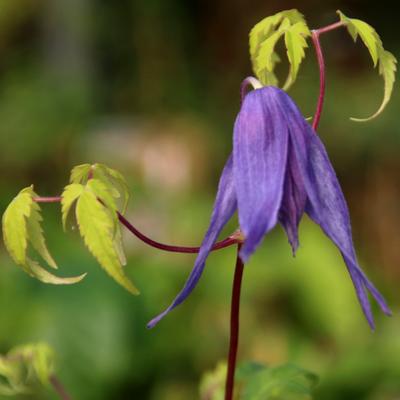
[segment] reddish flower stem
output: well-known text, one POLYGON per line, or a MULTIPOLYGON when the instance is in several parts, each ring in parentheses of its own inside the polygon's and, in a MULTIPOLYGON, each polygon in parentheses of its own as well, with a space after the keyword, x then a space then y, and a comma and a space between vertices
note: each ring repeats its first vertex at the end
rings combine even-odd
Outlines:
POLYGON ((345 26, 341 21, 322 28, 317 29, 312 31, 312 39, 316 53, 319 69, 320 82, 319 95, 316 109, 312 125, 313 129, 316 131, 318 128, 322 112, 325 95, 326 82, 325 67, 324 57, 323 54, 319 39, 320 34, 326 33, 339 28, 345 26))
MULTIPOLYGON (((184 253, 198 253, 200 248, 201 247, 182 246, 178 246, 170 245, 162 243, 155 241, 142 233, 136 228, 121 214, 117 212, 119 221, 133 234, 142 241, 152 247, 165 251, 169 252, 184 253)), ((212 251, 222 249, 230 246, 237 243, 240 240, 232 236, 218 242, 213 246, 212 251)), ((40 203, 50 203, 61 202, 62 197, 57 196, 52 197, 37 197, 33 200, 40 203)))
MULTIPOLYGON (((118 212, 118 217, 121 223, 133 234, 141 240, 147 244, 153 247, 161 250, 170 252, 187 253, 198 253, 200 248, 201 247, 176 246, 165 244, 155 241, 150 238, 146 236, 138 230, 127 220, 118 212)), ((238 243, 238 240, 232 237, 229 237, 217 243, 213 246, 212 250, 218 250, 232 245, 238 243)))
POLYGON ((71 400, 71 398, 69 394, 66 391, 64 387, 58 378, 54 375, 52 375, 49 380, 54 389, 60 398, 62 400, 71 400))
POLYGON ((61 196, 55 196, 51 197, 35 197, 33 200, 38 203, 56 203, 61 202, 62 198, 61 196))
POLYGON ((230 340, 228 357, 227 372, 225 391, 225 400, 232 400, 234 392, 234 382, 238 347, 239 337, 239 325, 240 303, 241 290, 244 265, 239 256, 239 252, 242 244, 238 244, 237 253, 237 257, 233 283, 231 305, 230 335, 230 340))

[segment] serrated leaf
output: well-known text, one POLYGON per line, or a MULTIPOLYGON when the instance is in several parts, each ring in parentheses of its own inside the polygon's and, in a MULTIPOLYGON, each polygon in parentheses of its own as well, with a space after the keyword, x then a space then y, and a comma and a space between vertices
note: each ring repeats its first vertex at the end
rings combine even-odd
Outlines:
POLYGON ((49 252, 46 245, 42 229, 40 224, 42 220, 39 205, 34 201, 34 197, 38 197, 31 186, 22 190, 14 199, 9 206, 3 216, 3 232, 4 240, 7 249, 14 261, 29 275, 36 278, 45 283, 60 284, 71 284, 79 282, 86 275, 82 275, 77 277, 63 278, 55 276, 46 270, 42 268, 38 262, 33 260, 27 256, 28 242, 48 264, 54 268, 58 267, 49 252))
POLYGON ((46 262, 51 268, 58 269, 57 265, 47 248, 42 228, 41 227, 42 218, 40 212, 41 212, 40 207, 36 202, 32 202, 30 215, 27 217, 26 224, 29 241, 33 247, 46 262))
POLYGON ((288 90, 291 85, 295 82, 299 69, 301 63, 305 56, 304 49, 308 47, 306 40, 306 37, 310 36, 311 34, 306 24, 302 22, 297 22, 285 31, 285 43, 287 51, 287 54, 290 65, 290 69, 288 78, 282 90, 288 90))
POLYGON ((374 66, 376 66, 378 61, 379 50, 382 46, 382 43, 379 37, 374 28, 365 22, 358 19, 350 18, 346 17, 339 9, 337 12, 339 15, 340 19, 346 26, 348 30, 354 41, 356 41, 358 36, 360 36, 365 45, 368 49, 372 58, 374 66))
POLYGON ((120 227, 120 225, 117 225, 114 238, 114 247, 118 255, 120 262, 122 266, 126 266, 127 262, 127 261, 124 250, 122 240, 122 233, 120 227))
POLYGON ((118 255, 114 245, 114 223, 113 218, 107 210, 97 199, 96 195, 90 189, 85 189, 77 201, 76 210, 76 215, 81 235, 86 245, 90 251, 110 276, 126 289, 133 294, 138 294, 139 292, 129 279, 124 272, 118 255))
POLYGON ((74 203, 79 197, 84 190, 84 186, 80 184, 76 183, 71 184, 66 186, 62 194, 62 198, 61 202, 62 208, 62 221, 64 232, 66 229, 66 224, 69 213, 71 208, 74 203))
POLYGON ((351 120, 358 122, 365 122, 373 119, 377 117, 384 109, 390 100, 395 80, 395 76, 397 60, 393 54, 388 51, 384 50, 379 54, 379 74, 383 77, 384 81, 384 97, 382 102, 378 110, 370 117, 361 119, 352 117, 351 120))
POLYGON ((395 79, 396 65, 397 61, 393 54, 385 50, 381 40, 374 28, 365 22, 360 20, 346 17, 339 9, 338 12, 340 19, 346 26, 354 41, 360 36, 363 42, 368 49, 372 59, 374 67, 379 63, 379 74, 384 78, 384 96, 381 104, 377 111, 372 116, 365 118, 351 118, 351 120, 359 122, 366 122, 378 116, 383 111, 390 99, 392 92, 395 79))
POLYGON ((258 79, 265 85, 278 85, 278 81, 274 71, 279 58, 275 50, 275 47, 279 39, 284 36, 290 68, 289 76, 284 86, 284 90, 287 90, 296 79, 299 67, 304 57, 304 50, 307 46, 306 37, 310 36, 310 32, 307 26, 303 15, 296 10, 292 9, 281 12, 266 18, 254 26, 250 32, 249 39, 250 55, 254 72, 258 79))
POLYGON ((40 281, 47 284, 62 285, 68 285, 75 284, 83 280, 87 274, 85 273, 78 276, 70 277, 59 277, 54 275, 43 268, 42 268, 38 262, 30 259, 27 256, 25 265, 30 269, 25 271, 40 281))
POLYGON ((86 163, 74 167, 71 172, 70 177, 70 183, 78 183, 76 184, 82 183, 86 183, 89 174, 92 168, 91 164, 86 163))
POLYGON ((18 195, 11 202, 4 213, 2 219, 3 237, 6 248, 13 260, 20 265, 25 263, 26 257, 26 253, 28 242, 28 234, 26 224, 26 219, 30 214, 33 201, 32 194, 32 188, 28 187, 20 191, 18 195))
POLYGON ((102 181, 98 179, 92 178, 94 179, 89 180, 86 186, 86 188, 92 191, 96 196, 107 208, 111 213, 114 220, 117 220, 117 208, 114 196, 109 186, 108 186, 102 181))
POLYGON ((107 166, 103 164, 98 163, 94 165, 93 172, 93 177, 99 179, 111 190, 114 197, 119 198, 121 195, 123 198, 122 214, 124 214, 130 197, 129 193, 129 189, 126 181, 123 175, 118 171, 107 166))

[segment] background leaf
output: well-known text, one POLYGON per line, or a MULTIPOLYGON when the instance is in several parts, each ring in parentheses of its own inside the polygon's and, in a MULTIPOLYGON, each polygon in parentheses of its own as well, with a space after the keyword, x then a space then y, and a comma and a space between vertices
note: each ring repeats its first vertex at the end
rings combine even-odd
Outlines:
POLYGON ((271 368, 261 368, 258 364, 253 364, 252 368, 248 368, 244 375, 245 379, 240 398, 242 400, 312 400, 312 388, 317 384, 317 379, 315 375, 296 366, 289 364, 271 368))
POLYGON ((199 389, 200 395, 200 400, 224 400, 225 386, 226 375, 227 371, 227 367, 225 362, 220 362, 217 366, 213 371, 206 372, 203 376, 201 380, 199 389))
POLYGON ((375 68, 379 62, 379 74, 383 77, 384 83, 384 94, 382 102, 379 108, 374 114, 367 118, 351 118, 353 121, 364 122, 375 118, 383 111, 390 99, 394 85, 396 68, 397 61, 393 54, 385 50, 381 40, 374 28, 365 22, 360 20, 346 17, 339 9, 338 12, 340 19, 346 26, 354 41, 356 41, 358 36, 360 36, 363 42, 368 49, 372 59, 375 68))

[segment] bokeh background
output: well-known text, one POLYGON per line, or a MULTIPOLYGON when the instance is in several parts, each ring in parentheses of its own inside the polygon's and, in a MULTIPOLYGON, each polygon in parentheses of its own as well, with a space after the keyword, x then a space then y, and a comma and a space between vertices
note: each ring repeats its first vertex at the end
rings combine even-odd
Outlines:
MULTIPOLYGON (((121 171, 128 179, 132 196, 127 215, 142 231, 163 242, 191 245, 199 244, 206 229, 221 168, 231 150, 232 125, 239 106, 239 86, 243 78, 251 73, 247 42, 249 29, 264 16, 295 6, 305 14, 311 28, 337 21, 336 9, 369 22, 379 31, 385 46, 399 58, 399 28, 385 2, 347 1, 148 0, 0 0, 0 209, 1 213, 19 189, 34 183, 36 191, 42 195, 60 194, 72 167, 82 162, 103 162, 121 171)), ((384 114, 370 123, 353 123, 349 116, 369 116, 380 103, 383 85, 364 48, 343 30, 322 37, 327 63, 327 98, 319 131, 335 166, 351 210, 355 243, 362 266, 387 298, 395 313, 392 318, 382 317, 376 308, 377 331, 372 334, 364 320, 339 252, 306 217, 301 224, 301 246, 295 260, 280 227, 271 233, 246 268, 243 288, 240 360, 256 360, 273 366, 291 361, 321 376, 315 399, 332 400, 391 400, 400 399, 400 323, 399 306, 400 262, 399 95, 397 88, 384 114)), ((48 341, 57 351, 59 377, 75 399, 129 399, 170 400, 197 399, 199 378, 227 355, 229 308, 235 253, 231 247, 210 256, 202 282, 187 302, 150 332, 145 327, 146 322, 168 304, 183 284, 194 261, 194 256, 158 252, 126 234, 124 238, 129 259, 127 272, 141 290, 141 296, 134 298, 106 276, 84 247, 76 232, 62 233, 59 205, 43 205, 48 243, 65 276, 89 271, 83 283, 70 287, 47 286, 28 277, 12 263, 0 241, 0 351, 4 353, 14 345, 40 340, 48 341)), ((307 117, 313 115, 318 91, 318 74, 314 53, 311 47, 291 94, 307 117)), ((41 393, 37 399, 55 398, 52 393, 41 393)), ((237 226, 234 220, 225 232, 230 233, 237 226)), ((280 72, 284 77, 287 67, 284 62, 280 72)))

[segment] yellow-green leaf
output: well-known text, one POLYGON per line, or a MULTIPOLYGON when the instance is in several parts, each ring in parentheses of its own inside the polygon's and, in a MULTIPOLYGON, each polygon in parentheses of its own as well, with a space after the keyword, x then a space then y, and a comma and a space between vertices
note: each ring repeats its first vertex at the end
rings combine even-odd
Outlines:
POLYGON ((384 95, 383 100, 378 110, 370 117, 361 119, 352 117, 351 120, 359 122, 365 122, 375 118, 382 112, 390 100, 395 80, 395 76, 397 60, 393 54, 388 51, 384 50, 380 52, 379 59, 379 74, 383 77, 384 81, 384 95))
POLYGON ((122 233, 120 227, 120 225, 117 225, 114 238, 114 247, 118 255, 121 265, 124 266, 128 263, 127 262, 123 246, 122 239, 122 233))
POLYGON ((30 215, 27 218, 27 229, 29 241, 33 247, 46 262, 50 267, 57 269, 57 265, 47 248, 42 228, 41 227, 42 218, 40 212, 41 212, 40 207, 36 202, 32 202, 30 215))
POLYGON ((26 253, 28 242, 28 233, 26 225, 26 219, 30 214, 33 201, 32 194, 32 187, 27 187, 19 192, 19 193, 11 202, 4 213, 2 219, 2 223, 4 242, 7 250, 15 262, 20 265, 25 263, 26 257, 26 253))
POLYGON ((396 65, 397 61, 393 54, 385 50, 381 40, 374 28, 365 22, 360 20, 346 17, 339 9, 338 12, 340 19, 346 26, 354 41, 360 36, 363 42, 368 49, 375 68, 379 63, 379 74, 383 77, 384 83, 384 94, 382 102, 377 111, 371 116, 367 118, 351 118, 352 120, 360 122, 368 121, 378 116, 383 111, 390 99, 392 92, 395 79, 396 65))
POLYGON ((307 46, 306 39, 310 34, 303 15, 296 10, 292 9, 281 12, 266 18, 254 26, 250 33, 249 38, 250 55, 254 72, 263 85, 271 85, 278 86, 278 81, 275 72, 275 66, 280 60, 278 55, 274 49, 279 39, 284 36, 290 68, 289 76, 284 86, 284 90, 287 90, 295 80, 301 63, 304 57, 304 50, 307 46))
POLYGON ((55 355, 54 351, 48 344, 41 342, 38 343, 22 345, 14 348, 8 354, 8 359, 20 359, 20 362, 24 363, 28 369, 35 375, 42 385, 48 385, 50 378, 54 373, 55 355))
POLYGON ((31 186, 22 190, 14 199, 9 206, 3 216, 3 230, 4 240, 7 249, 14 261, 29 275, 36 278, 45 283, 60 284, 72 284, 78 282, 83 279, 84 275, 76 277, 66 278, 57 277, 41 267, 39 263, 33 260, 27 256, 28 242, 48 264, 53 268, 57 268, 56 263, 48 251, 41 226, 42 219, 39 205, 34 201, 34 197, 38 197, 31 186))
POLYGON ((311 35, 311 33, 308 28, 306 24, 302 22, 298 22, 290 27, 285 31, 285 43, 287 51, 287 54, 290 65, 290 70, 288 78, 283 88, 284 90, 288 90, 291 85, 295 82, 298 72, 301 63, 305 56, 304 49, 308 47, 306 40, 307 37, 311 35))
POLYGON ((350 18, 346 17, 342 12, 338 10, 338 12, 340 19, 346 26, 348 30, 354 41, 356 41, 358 36, 359 35, 367 48, 368 48, 370 54, 373 61, 374 66, 376 66, 378 61, 379 50, 382 46, 382 43, 377 33, 374 28, 365 22, 358 19, 350 18))
POLYGON ((27 257, 25 266, 26 265, 29 269, 28 273, 40 281, 47 284, 62 285, 69 285, 77 283, 84 279, 87 274, 85 273, 78 276, 70 277, 59 277, 54 275, 46 270, 40 266, 38 262, 31 259, 27 257))
POLYGON ((84 190, 84 186, 80 184, 76 183, 71 184, 66 186, 62 194, 62 198, 61 202, 62 208, 62 219, 63 229, 66 230, 66 224, 69 213, 71 208, 73 204, 79 197, 84 190))
POLYGON ((115 198, 123 197, 122 214, 125 212, 129 199, 129 189, 126 181, 124 177, 120 172, 103 164, 97 163, 93 167, 93 177, 98 179, 102 181, 108 188, 112 193, 115 198))
POLYGON ((76 210, 76 215, 81 235, 87 247, 107 273, 121 285, 134 295, 140 293, 125 274, 117 251, 114 242, 114 223, 113 218, 110 213, 97 199, 96 195, 90 189, 86 188, 77 201, 76 210))
POLYGON ((92 165, 87 163, 86 163, 74 167, 71 172, 70 179, 70 183, 86 183, 89 174, 92 167, 92 165))

